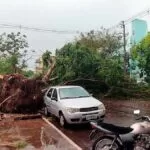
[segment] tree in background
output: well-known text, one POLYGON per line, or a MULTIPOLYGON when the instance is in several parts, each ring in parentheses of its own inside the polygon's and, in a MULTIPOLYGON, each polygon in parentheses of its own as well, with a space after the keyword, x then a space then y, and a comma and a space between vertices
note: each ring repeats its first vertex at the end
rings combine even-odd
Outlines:
MULTIPOLYGON (((100 30, 102 31, 90 31, 92 32, 86 34, 82 34, 73 42, 64 45, 61 49, 57 49, 55 58, 56 60, 56 64, 54 70, 53 76, 56 77, 57 75, 57 83, 60 83, 65 82, 69 80, 73 80, 78 78, 91 79, 98 79, 104 81, 110 85, 111 86, 115 85, 118 86, 123 82, 124 78, 125 78, 123 72, 123 57, 121 54, 120 50, 122 46, 122 43, 120 34, 115 32, 110 33, 108 30, 104 29, 100 30)), ((47 51, 42 56, 45 69, 47 69, 47 67, 51 65, 51 52, 47 51)))
POLYGON ((123 70, 123 62, 120 58, 119 56, 114 56, 111 58, 101 59, 101 68, 100 68, 98 73, 101 79, 103 79, 108 85, 113 86, 122 86, 123 82, 125 78, 123 70))
POLYGON ((138 62, 138 66, 140 70, 141 74, 140 72, 140 77, 143 77, 144 73, 146 76, 145 80, 149 83, 150 83, 150 34, 148 34, 139 44, 135 45, 132 49, 132 58, 133 60, 137 60, 138 62))
POLYGON ((16 33, 16 34, 12 32, 13 33, 8 34, 4 33, 0 35, 0 57, 1 55, 0 63, 4 64, 4 66, 1 66, 0 71, 1 69, 1 73, 15 73, 27 66, 26 65, 25 57, 27 53, 28 44, 26 40, 26 36, 21 34, 20 32, 16 33))
POLYGON ((84 46, 79 43, 69 43, 60 49, 56 51, 56 64, 55 73, 58 77, 60 83, 61 82, 74 79, 77 78, 94 78, 97 76, 98 70, 100 66, 100 57, 98 56, 98 52, 95 52, 84 46))
POLYGON ((0 57, 0 74, 7 74, 12 73, 12 69, 11 64, 12 66, 11 62, 11 58, 9 57, 0 57))
POLYGON ((100 31, 92 31, 86 34, 81 33, 80 37, 76 39, 80 44, 84 45, 90 49, 95 51, 99 51, 103 57, 110 57, 119 53, 120 53, 120 49, 122 46, 122 37, 120 33, 115 32, 111 32, 108 30, 103 28, 102 27, 100 31))
POLYGON ((102 80, 109 84, 110 85, 119 85, 121 81, 124 78, 123 73, 123 62, 121 61, 119 56, 109 56, 103 57, 103 53, 101 53, 97 51, 92 50, 78 42, 74 42, 76 43, 69 43, 67 44, 59 50, 56 51, 56 64, 55 73, 58 77, 58 82, 63 82, 79 78, 92 79, 97 79, 102 80))
POLYGON ((98 74, 101 79, 106 80, 104 81, 110 85, 119 85, 122 81, 124 77, 123 70, 123 56, 121 51, 122 45, 122 37, 120 33, 116 32, 111 32, 108 30, 103 28, 102 27, 100 31, 92 31, 86 34, 81 34, 80 36, 76 41, 85 46, 89 48, 90 50, 98 52, 98 54, 97 54, 100 58, 100 67, 98 71, 98 74))

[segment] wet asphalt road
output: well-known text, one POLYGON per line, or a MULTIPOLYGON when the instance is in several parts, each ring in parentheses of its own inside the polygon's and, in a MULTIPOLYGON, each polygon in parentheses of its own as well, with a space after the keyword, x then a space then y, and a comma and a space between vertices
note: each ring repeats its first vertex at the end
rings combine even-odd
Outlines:
MULTIPOLYGON (((71 139, 84 150, 91 150, 92 145, 92 141, 89 139, 89 135, 92 129, 90 125, 89 124, 79 125, 71 125, 65 129, 60 127, 60 126, 57 120, 52 120, 52 123, 57 127, 66 135, 71 139)), ((132 115, 128 115, 124 113, 119 113, 115 111, 110 111, 112 112, 108 112, 106 115, 104 122, 116 124, 116 125, 129 126, 133 123, 135 122, 135 121, 132 115)))
MULTIPOLYGON (((70 143, 66 140, 59 134, 54 129, 41 119, 22 120, 14 121, 13 117, 17 116, 18 115, 5 114, 5 119, 0 121, 0 149, 5 148, 3 150, 9 149, 10 150, 15 150, 16 142, 20 142, 20 141, 27 144, 27 145, 24 150, 39 150, 54 149, 62 149, 66 150, 70 149, 74 149, 70 143), (9 147, 8 149, 8 145, 9 143, 9 147)), ((104 122, 110 123, 123 126, 129 126, 133 123, 135 122, 133 114, 133 110, 138 108, 140 109, 142 114, 150 115, 150 101, 130 101, 132 100, 126 101, 122 101, 114 100, 116 101, 108 100, 104 102, 104 103, 106 107, 106 116, 104 122)), ((90 125, 86 124, 87 125, 73 125, 68 127, 67 129, 61 128, 57 120, 51 117, 47 119, 51 122, 78 145, 84 150, 90 150, 92 146, 92 143, 89 138, 89 135, 92 129, 91 129, 90 125)))
MULTIPOLYGON (((105 104, 107 112, 105 117, 104 122, 111 123, 116 125, 125 126, 127 127, 136 122, 134 118, 133 111, 135 109, 141 109, 141 112, 146 114, 149 115, 150 115, 150 110, 149 112, 150 105, 150 101, 107 101, 103 104, 105 104)), ((51 122, 57 127, 66 135, 71 139, 84 150, 91 150, 92 145, 92 141, 90 141, 89 136, 89 135, 92 130, 91 126, 89 125, 73 125, 68 127, 67 129, 61 128, 58 122, 58 121, 55 120, 51 122)))

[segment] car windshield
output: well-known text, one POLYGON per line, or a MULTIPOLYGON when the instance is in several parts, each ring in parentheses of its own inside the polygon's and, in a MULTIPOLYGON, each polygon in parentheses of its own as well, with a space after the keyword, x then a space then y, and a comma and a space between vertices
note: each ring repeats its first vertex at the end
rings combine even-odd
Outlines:
POLYGON ((59 89, 60 99, 64 99, 69 98, 67 99, 72 98, 76 98, 89 97, 90 96, 88 92, 84 89, 80 87, 70 87, 66 88, 61 88, 59 89))

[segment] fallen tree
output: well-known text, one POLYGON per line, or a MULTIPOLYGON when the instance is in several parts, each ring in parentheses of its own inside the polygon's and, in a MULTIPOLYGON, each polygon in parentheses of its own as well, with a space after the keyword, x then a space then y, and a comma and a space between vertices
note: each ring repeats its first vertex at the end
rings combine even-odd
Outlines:
POLYGON ((51 79, 51 76, 55 67, 55 62, 56 64, 55 57, 51 57, 47 59, 48 63, 48 69, 43 76, 44 77, 38 78, 29 79, 24 76, 20 74, 12 74, 1 76, 0 77, 0 102, 0 111, 4 112, 15 113, 31 113, 36 112, 43 107, 43 95, 53 79, 54 81, 57 77, 51 79))
POLYGON ((42 100, 43 95, 42 90, 44 84, 43 84, 42 80, 32 79, 25 78, 23 75, 17 74, 11 74, 9 75, 5 75, 2 80, 1 84, 0 99, 0 110, 4 112, 16 112, 20 113, 35 112, 42 107, 43 103, 43 98, 42 100))
POLYGON ((65 85, 79 85, 85 88, 86 89, 95 96, 98 97, 103 93, 107 93, 110 87, 105 82, 101 80, 91 79, 78 78, 78 79, 67 81, 62 84, 65 85))

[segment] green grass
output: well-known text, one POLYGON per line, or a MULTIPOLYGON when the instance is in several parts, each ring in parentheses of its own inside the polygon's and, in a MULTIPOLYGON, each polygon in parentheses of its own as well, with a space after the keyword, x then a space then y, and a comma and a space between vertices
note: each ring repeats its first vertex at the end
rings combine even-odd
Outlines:
POLYGON ((26 141, 22 140, 21 141, 17 141, 16 144, 15 144, 17 149, 22 149, 26 147, 28 145, 26 141))

